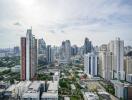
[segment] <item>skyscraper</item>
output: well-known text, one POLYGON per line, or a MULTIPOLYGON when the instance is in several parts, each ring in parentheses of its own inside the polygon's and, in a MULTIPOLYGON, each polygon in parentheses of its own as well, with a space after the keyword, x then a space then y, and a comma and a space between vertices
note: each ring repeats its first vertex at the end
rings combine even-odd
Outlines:
POLYGON ((92 44, 90 40, 89 42, 89 40, 86 36, 84 43, 84 54, 90 53, 92 50, 92 44))
POLYGON ((43 38, 41 39, 39 39, 38 42, 38 53, 41 54, 46 54, 46 44, 43 38))
POLYGON ((69 61, 71 56, 71 45, 70 40, 66 40, 65 43, 65 54, 67 61, 69 61))
POLYGON ((78 52, 78 48, 77 45, 73 45, 71 48, 71 55, 75 56, 75 54, 76 56, 78 52))
POLYGON ((98 63, 98 58, 96 54, 92 52, 92 53, 85 54, 84 57, 84 74, 85 72, 88 76, 92 77, 97 76, 97 72, 98 68, 97 69, 98 63))
POLYGON ((33 30, 29 29, 27 31, 26 37, 22 37, 21 40, 21 69, 22 67, 21 74, 21 79, 24 80, 30 80, 34 78, 32 77, 34 77, 36 73, 37 61, 37 41, 32 33, 32 31, 33 30))
POLYGON ((100 76, 106 80, 108 80, 108 81, 112 79, 112 53, 107 50, 107 45, 102 45, 100 46, 99 55, 99 63, 98 72, 99 76, 100 76))
POLYGON ((59 62, 62 63, 69 63, 71 56, 71 45, 70 40, 65 40, 67 41, 63 41, 60 49, 60 58, 59 62))
POLYGON ((26 80, 26 37, 21 37, 21 80, 26 80))
POLYGON ((47 54, 46 52, 47 56, 47 60, 49 64, 50 63, 52 62, 52 56, 51 52, 52 54, 51 45, 47 45, 47 54))
POLYGON ((119 80, 124 80, 125 76, 124 69, 124 60, 123 62, 124 56, 124 41, 122 40, 119 39, 121 38, 116 38, 116 40, 110 42, 109 47, 110 52, 112 52, 113 56, 113 69, 112 67, 113 71, 113 74, 114 78, 118 79, 119 80))

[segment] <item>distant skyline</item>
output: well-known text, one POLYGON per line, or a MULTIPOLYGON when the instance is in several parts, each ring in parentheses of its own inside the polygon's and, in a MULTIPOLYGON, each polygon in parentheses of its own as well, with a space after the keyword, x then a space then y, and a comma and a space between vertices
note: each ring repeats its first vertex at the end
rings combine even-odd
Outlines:
POLYGON ((79 46, 83 45, 85 37, 89 38, 93 45, 100 45, 105 43, 107 44, 110 40, 114 40, 116 37, 120 37, 125 43, 125 45, 131 45, 132 47, 132 0, 0 0, 0 48, 6 48, 16 46, 20 46, 20 37, 25 36, 27 29, 32 27, 33 33, 36 37, 38 39, 43 37, 46 42, 46 44, 54 45, 58 45, 59 46, 63 40, 70 40, 72 45, 76 44, 79 46))

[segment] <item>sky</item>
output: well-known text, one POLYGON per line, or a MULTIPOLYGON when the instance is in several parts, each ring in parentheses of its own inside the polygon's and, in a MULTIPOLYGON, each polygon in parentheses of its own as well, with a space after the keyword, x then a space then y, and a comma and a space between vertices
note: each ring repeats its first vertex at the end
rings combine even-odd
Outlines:
POLYGON ((61 45, 61 41, 69 39, 70 40, 72 45, 76 44, 79 46, 83 45, 85 37, 87 37, 92 41, 93 45, 97 45, 106 44, 111 40, 113 40, 117 37, 120 37, 125 43, 125 45, 131 45, 132 47, 132 0, 0 0, 0 48, 12 47, 15 46, 20 45, 20 37, 25 36, 26 34, 26 30, 32 26, 32 30, 37 39, 42 38, 46 41, 46 44, 55 45, 61 45))

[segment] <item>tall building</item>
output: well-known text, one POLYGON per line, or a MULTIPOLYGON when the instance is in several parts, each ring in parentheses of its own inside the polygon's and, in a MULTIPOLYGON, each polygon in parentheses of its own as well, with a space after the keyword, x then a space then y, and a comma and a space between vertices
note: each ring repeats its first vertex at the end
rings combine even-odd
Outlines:
POLYGON ((124 80, 125 76, 124 69, 124 60, 123 62, 124 56, 124 41, 122 40, 119 39, 121 38, 116 38, 116 40, 110 42, 109 47, 110 52, 112 52, 113 56, 113 69, 112 67, 113 71, 113 74, 114 78, 120 80, 124 80))
POLYGON ((71 45, 70 40, 66 40, 65 43, 65 54, 67 61, 69 61, 71 56, 71 45))
POLYGON ((124 57, 124 63, 125 71, 126 81, 130 82, 131 84, 132 82, 132 56, 131 56, 128 55, 124 57))
POLYGON ((84 43, 84 54, 90 53, 92 50, 92 44, 90 40, 89 42, 89 40, 86 36, 84 43))
POLYGON ((39 39, 38 42, 38 54, 46 54, 46 44, 43 38, 41 39, 39 39))
POLYGON ((98 75, 106 80, 108 80, 108 81, 112 79, 112 62, 113 64, 112 59, 112 55, 113 57, 112 53, 107 50, 107 45, 101 45, 99 49, 99 64, 98 71, 98 75))
POLYGON ((20 56, 20 50, 18 46, 15 46, 14 49, 14 56, 20 56))
POLYGON ((124 49, 124 54, 126 55, 130 52, 132 51, 132 47, 130 46, 125 46, 124 49))
POLYGON ((77 45, 73 45, 71 48, 71 55, 75 56, 75 54, 76 56, 78 52, 78 48, 77 45))
POLYGON ((126 56, 124 60, 125 73, 128 74, 132 74, 132 56, 126 56))
POLYGON ((98 65, 98 58, 96 54, 92 52, 92 53, 85 54, 84 57, 84 74, 85 72, 88 76, 92 77, 97 76, 98 72, 97 74, 98 67, 97 69, 98 65))
POLYGON ((52 61, 52 54, 51 45, 47 45, 47 59, 48 63, 51 63, 52 61))
POLYGON ((37 38, 36 40, 33 34, 32 35, 32 31, 33 30, 29 29, 27 31, 26 37, 22 37, 21 40, 21 70, 22 68, 21 73, 21 79, 24 80, 29 80, 33 79, 36 73, 37 63, 37 38))
POLYGON ((60 46, 60 51, 59 62, 62 63, 69 63, 71 56, 71 44, 69 40, 65 40, 67 41, 63 41, 61 47, 60 46))
POLYGON ((52 62, 54 62, 58 61, 59 57, 59 47, 55 46, 54 45, 51 49, 52 58, 52 62))

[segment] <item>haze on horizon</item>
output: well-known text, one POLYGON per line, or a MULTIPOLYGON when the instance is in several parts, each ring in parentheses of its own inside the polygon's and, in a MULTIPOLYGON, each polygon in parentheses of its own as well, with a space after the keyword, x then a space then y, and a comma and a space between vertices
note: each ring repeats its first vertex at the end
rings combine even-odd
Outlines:
POLYGON ((78 46, 83 45, 84 41, 84 38, 87 37, 91 40, 94 45, 100 45, 104 43, 108 43, 111 40, 115 39, 116 37, 120 37, 121 39, 125 41, 125 45, 132 45, 132 0, 0 0, 0 48, 8 47, 12 47, 16 45, 20 45, 20 37, 26 35, 26 30, 32 26, 33 32, 34 35, 38 38, 44 38, 47 44, 56 45, 60 45, 63 40, 69 39, 73 46, 73 44, 77 44, 78 46))

